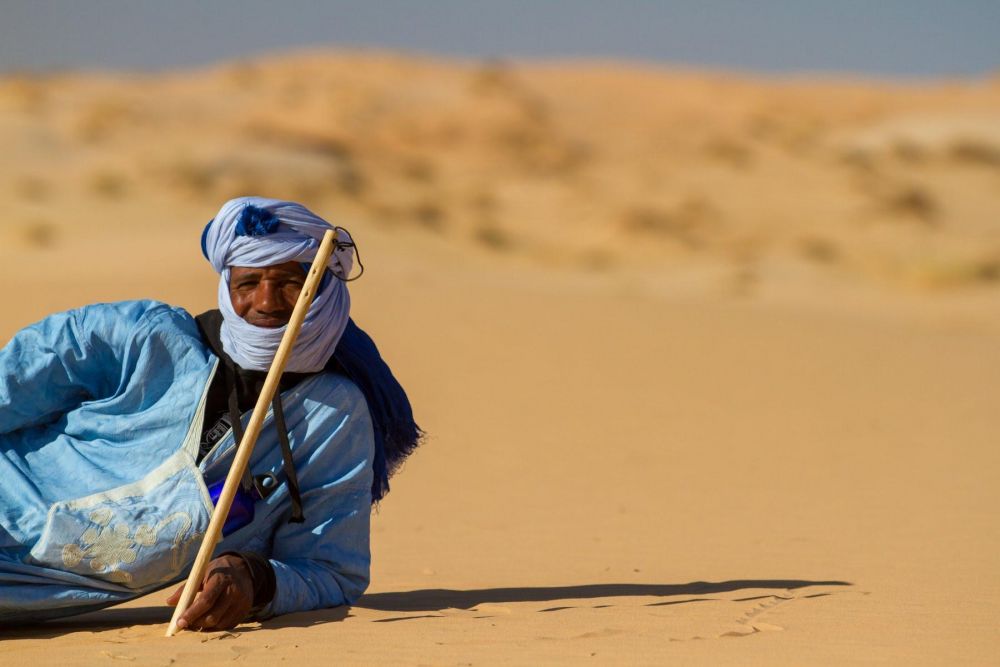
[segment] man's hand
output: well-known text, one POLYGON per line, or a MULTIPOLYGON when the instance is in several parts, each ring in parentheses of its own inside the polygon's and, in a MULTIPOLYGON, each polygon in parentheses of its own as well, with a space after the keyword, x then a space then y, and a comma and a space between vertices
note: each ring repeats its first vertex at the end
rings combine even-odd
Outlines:
MULTIPOLYGON (((249 569, 243 559, 235 555, 224 555, 210 562, 198 593, 191 604, 178 620, 177 626, 182 629, 213 630, 230 629, 246 619, 253 605, 254 592, 253 583, 249 569)), ((166 599, 167 605, 176 606, 183 590, 183 585, 166 599)))

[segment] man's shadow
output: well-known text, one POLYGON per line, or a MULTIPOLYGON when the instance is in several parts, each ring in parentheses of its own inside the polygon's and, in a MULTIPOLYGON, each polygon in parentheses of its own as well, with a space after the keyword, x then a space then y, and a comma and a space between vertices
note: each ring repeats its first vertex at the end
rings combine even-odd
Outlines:
MULTIPOLYGON (((572 586, 493 588, 464 590, 444 589, 427 589, 367 594, 354 604, 356 608, 394 612, 438 612, 448 609, 470 609, 483 604, 580 600, 615 597, 652 597, 675 598, 683 596, 702 596, 748 589, 768 589, 791 590, 814 586, 849 586, 849 582, 831 580, 766 579, 762 580, 733 580, 717 582, 692 582, 680 584, 587 584, 572 586)), ((81 631, 92 632, 130 626, 167 624, 172 614, 172 607, 159 606, 110 608, 70 618, 29 625, 6 627, 0 626, 0 639, 50 638, 81 631)), ((349 616, 350 607, 337 608, 295 613, 273 618, 253 627, 240 627, 233 631, 239 633, 294 627, 300 628, 342 621, 349 616)), ((651 606, 678 604, 697 600, 670 600, 651 603, 651 606)), ((387 622, 417 617, 379 619, 374 622, 387 622)))
POLYGON ((500 588, 467 590, 433 589, 368 594, 362 597, 354 606, 360 608, 398 612, 440 611, 448 608, 469 609, 488 603, 543 602, 558 600, 581 600, 612 597, 668 597, 715 594, 746 589, 777 589, 788 590, 814 586, 847 586, 849 582, 838 581, 772 580, 734 580, 719 582, 692 582, 684 584, 590 584, 571 586, 500 588))

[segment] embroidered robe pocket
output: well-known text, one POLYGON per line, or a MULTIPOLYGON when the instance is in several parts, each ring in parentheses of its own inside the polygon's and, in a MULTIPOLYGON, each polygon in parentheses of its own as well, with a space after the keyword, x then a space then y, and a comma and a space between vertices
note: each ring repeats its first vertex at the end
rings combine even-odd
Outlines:
POLYGON ((176 579, 192 562, 211 515, 212 506, 200 473, 191 457, 183 451, 178 451, 144 478, 136 482, 82 498, 57 503, 51 506, 41 538, 30 551, 29 559, 39 564, 116 584, 135 590, 155 587, 176 579))

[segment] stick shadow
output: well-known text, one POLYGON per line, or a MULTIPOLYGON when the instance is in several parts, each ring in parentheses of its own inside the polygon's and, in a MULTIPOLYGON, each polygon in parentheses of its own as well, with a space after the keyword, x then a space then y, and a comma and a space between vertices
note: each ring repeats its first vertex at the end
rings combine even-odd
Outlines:
POLYGON ((169 623, 173 612, 173 607, 156 605, 146 607, 108 608, 81 614, 77 616, 17 625, 0 626, 0 639, 47 639, 78 632, 91 633, 133 626, 143 626, 169 623))
MULTIPOLYGON (((0 640, 15 639, 48 639, 78 632, 92 633, 130 627, 163 625, 165 630, 174 608, 157 604, 145 607, 109 608, 91 612, 72 617, 20 625, 0 626, 0 640)), ((349 616, 350 608, 342 606, 334 608, 295 613, 272 618, 255 625, 238 626, 230 631, 236 635, 263 630, 273 630, 288 627, 305 627, 342 621, 349 616)), ((220 633, 207 632, 208 635, 220 633)))

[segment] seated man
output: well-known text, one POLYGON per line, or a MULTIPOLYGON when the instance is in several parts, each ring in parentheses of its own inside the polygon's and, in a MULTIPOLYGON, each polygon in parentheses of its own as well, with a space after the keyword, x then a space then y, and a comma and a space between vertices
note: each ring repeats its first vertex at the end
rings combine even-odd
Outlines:
MULTIPOLYGON (((17 333, 0 356, 0 624, 38 620, 89 611, 127 600, 182 580, 192 563, 213 508, 213 494, 223 482, 322 235, 331 226, 297 203, 247 197, 228 201, 204 231, 201 249, 219 274, 219 309, 194 318, 182 309, 151 301, 99 304, 51 316, 17 333)), ((228 629, 254 614, 259 617, 352 603, 369 585, 369 508, 388 491, 388 477, 420 440, 408 401, 371 341, 349 318, 348 280, 354 257, 352 239, 339 229, 337 246, 299 335, 251 459, 249 469, 200 592, 179 622, 181 628, 228 629)), ((179 588, 167 602, 177 603, 179 588)))

